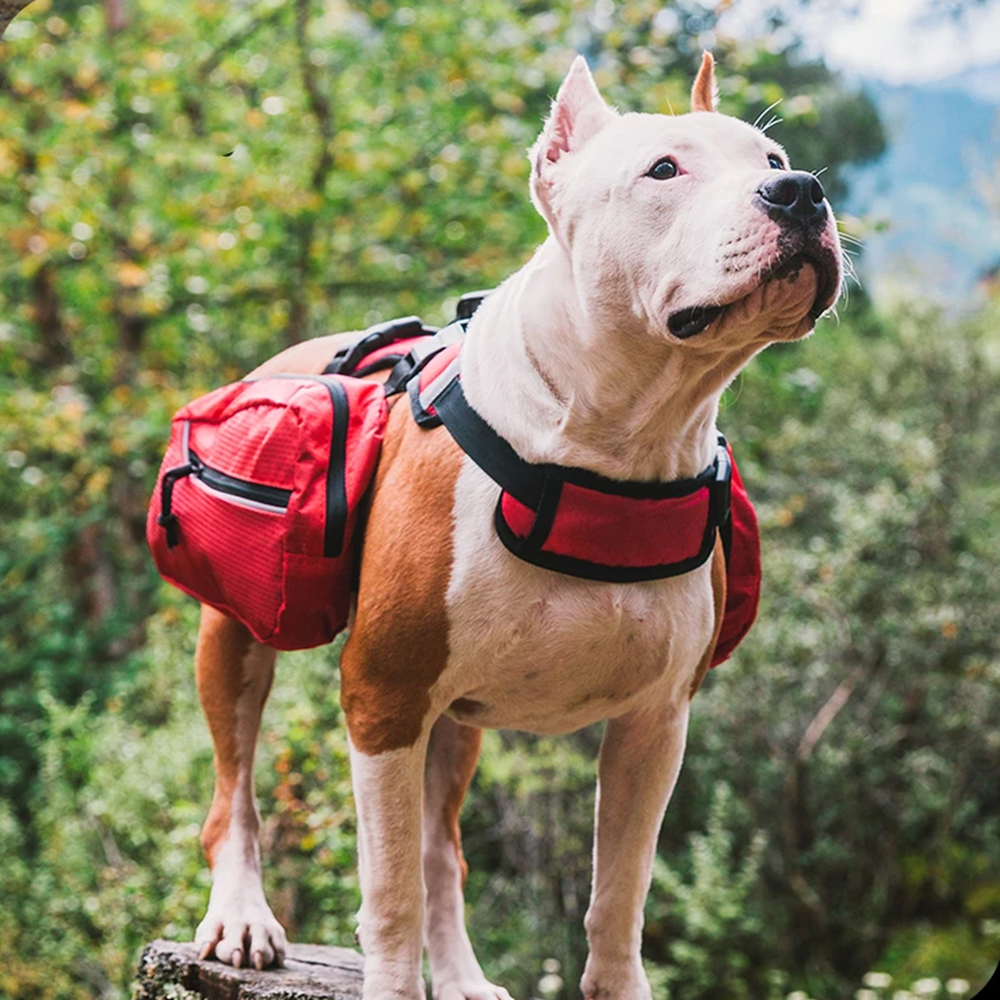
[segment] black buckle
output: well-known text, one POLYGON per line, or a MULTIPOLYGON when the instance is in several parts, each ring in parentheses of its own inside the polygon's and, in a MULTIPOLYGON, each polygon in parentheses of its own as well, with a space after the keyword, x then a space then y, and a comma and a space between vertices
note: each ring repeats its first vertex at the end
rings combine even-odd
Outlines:
POLYGON ((730 513, 732 466, 725 437, 719 434, 716 456, 714 465, 715 475, 709 487, 710 494, 708 526, 709 530, 722 526, 728 520, 730 513))
POLYGON ((467 323, 463 320, 454 322, 438 331, 431 340, 417 345, 400 361, 395 366, 385 384, 385 393, 387 397, 401 391, 408 382, 423 369, 429 360, 450 344, 463 337, 467 323))
POLYGON ((479 290, 462 295, 458 301, 456 309, 456 320, 466 320, 470 319, 483 300, 493 290, 479 290))

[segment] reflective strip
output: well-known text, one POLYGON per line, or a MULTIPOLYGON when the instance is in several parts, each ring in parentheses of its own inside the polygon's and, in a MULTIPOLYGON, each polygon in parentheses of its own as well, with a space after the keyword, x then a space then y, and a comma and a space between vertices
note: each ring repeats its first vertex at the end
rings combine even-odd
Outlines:
POLYGON ((460 367, 460 355, 456 355, 446 368, 419 392, 420 407, 426 411, 433 405, 435 399, 454 378, 458 374, 460 367))

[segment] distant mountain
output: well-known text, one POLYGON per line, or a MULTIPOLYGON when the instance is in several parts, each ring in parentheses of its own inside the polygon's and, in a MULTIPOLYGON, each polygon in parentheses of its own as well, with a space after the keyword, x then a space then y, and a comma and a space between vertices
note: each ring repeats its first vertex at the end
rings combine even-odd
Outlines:
POLYGON ((866 85, 886 122, 890 139, 889 149, 878 162, 853 171, 847 212, 868 216, 886 225, 885 230, 868 235, 861 267, 862 281, 875 296, 894 288, 914 286, 926 295, 943 300, 967 299, 983 271, 1000 264, 1000 63, 929 84, 896 86, 873 82, 866 85), (992 213, 982 191, 989 185, 995 192, 992 213))

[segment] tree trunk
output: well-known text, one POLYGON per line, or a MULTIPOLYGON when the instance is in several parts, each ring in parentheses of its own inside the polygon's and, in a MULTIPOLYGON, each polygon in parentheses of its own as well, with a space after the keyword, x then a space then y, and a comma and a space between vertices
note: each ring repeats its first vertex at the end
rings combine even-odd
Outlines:
POLYGON ((106 27, 109 36, 115 35, 126 27, 128 23, 128 18, 126 0, 104 0, 104 6, 106 18, 106 27))
POLYGON ((198 961, 195 946, 159 940, 146 946, 140 959, 138 978, 133 996, 137 1000, 258 1000, 278 996, 286 1000, 361 1000, 363 958, 356 952, 345 948, 297 944, 290 945, 284 968, 259 971, 252 969, 235 969, 215 961, 198 961))

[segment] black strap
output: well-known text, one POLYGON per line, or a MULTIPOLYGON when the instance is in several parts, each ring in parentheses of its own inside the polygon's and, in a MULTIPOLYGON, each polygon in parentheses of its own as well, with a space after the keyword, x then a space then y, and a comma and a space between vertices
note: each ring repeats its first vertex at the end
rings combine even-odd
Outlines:
POLYGON ((336 374, 355 375, 360 364, 368 355, 384 346, 420 336, 437 334, 437 329, 425 326, 417 315, 387 321, 368 328, 359 340, 339 350, 323 371, 323 374, 336 374))
POLYGON ((667 499, 683 497, 706 487, 710 490, 709 526, 718 527, 728 518, 731 468, 724 437, 720 435, 715 461, 696 477, 666 482, 616 480, 582 468, 561 466, 548 463, 531 463, 521 458, 508 442, 495 431, 467 401, 462 388, 461 377, 457 374, 429 401, 460 447, 496 482, 508 493, 524 505, 537 510, 546 487, 554 479, 612 495, 640 499, 667 499))
POLYGON ((521 458, 507 441, 498 435, 482 417, 468 404, 462 389, 460 378, 456 375, 433 400, 434 409, 457 443, 483 470, 492 479, 519 502, 535 510, 539 507, 549 467, 530 463, 521 458))

